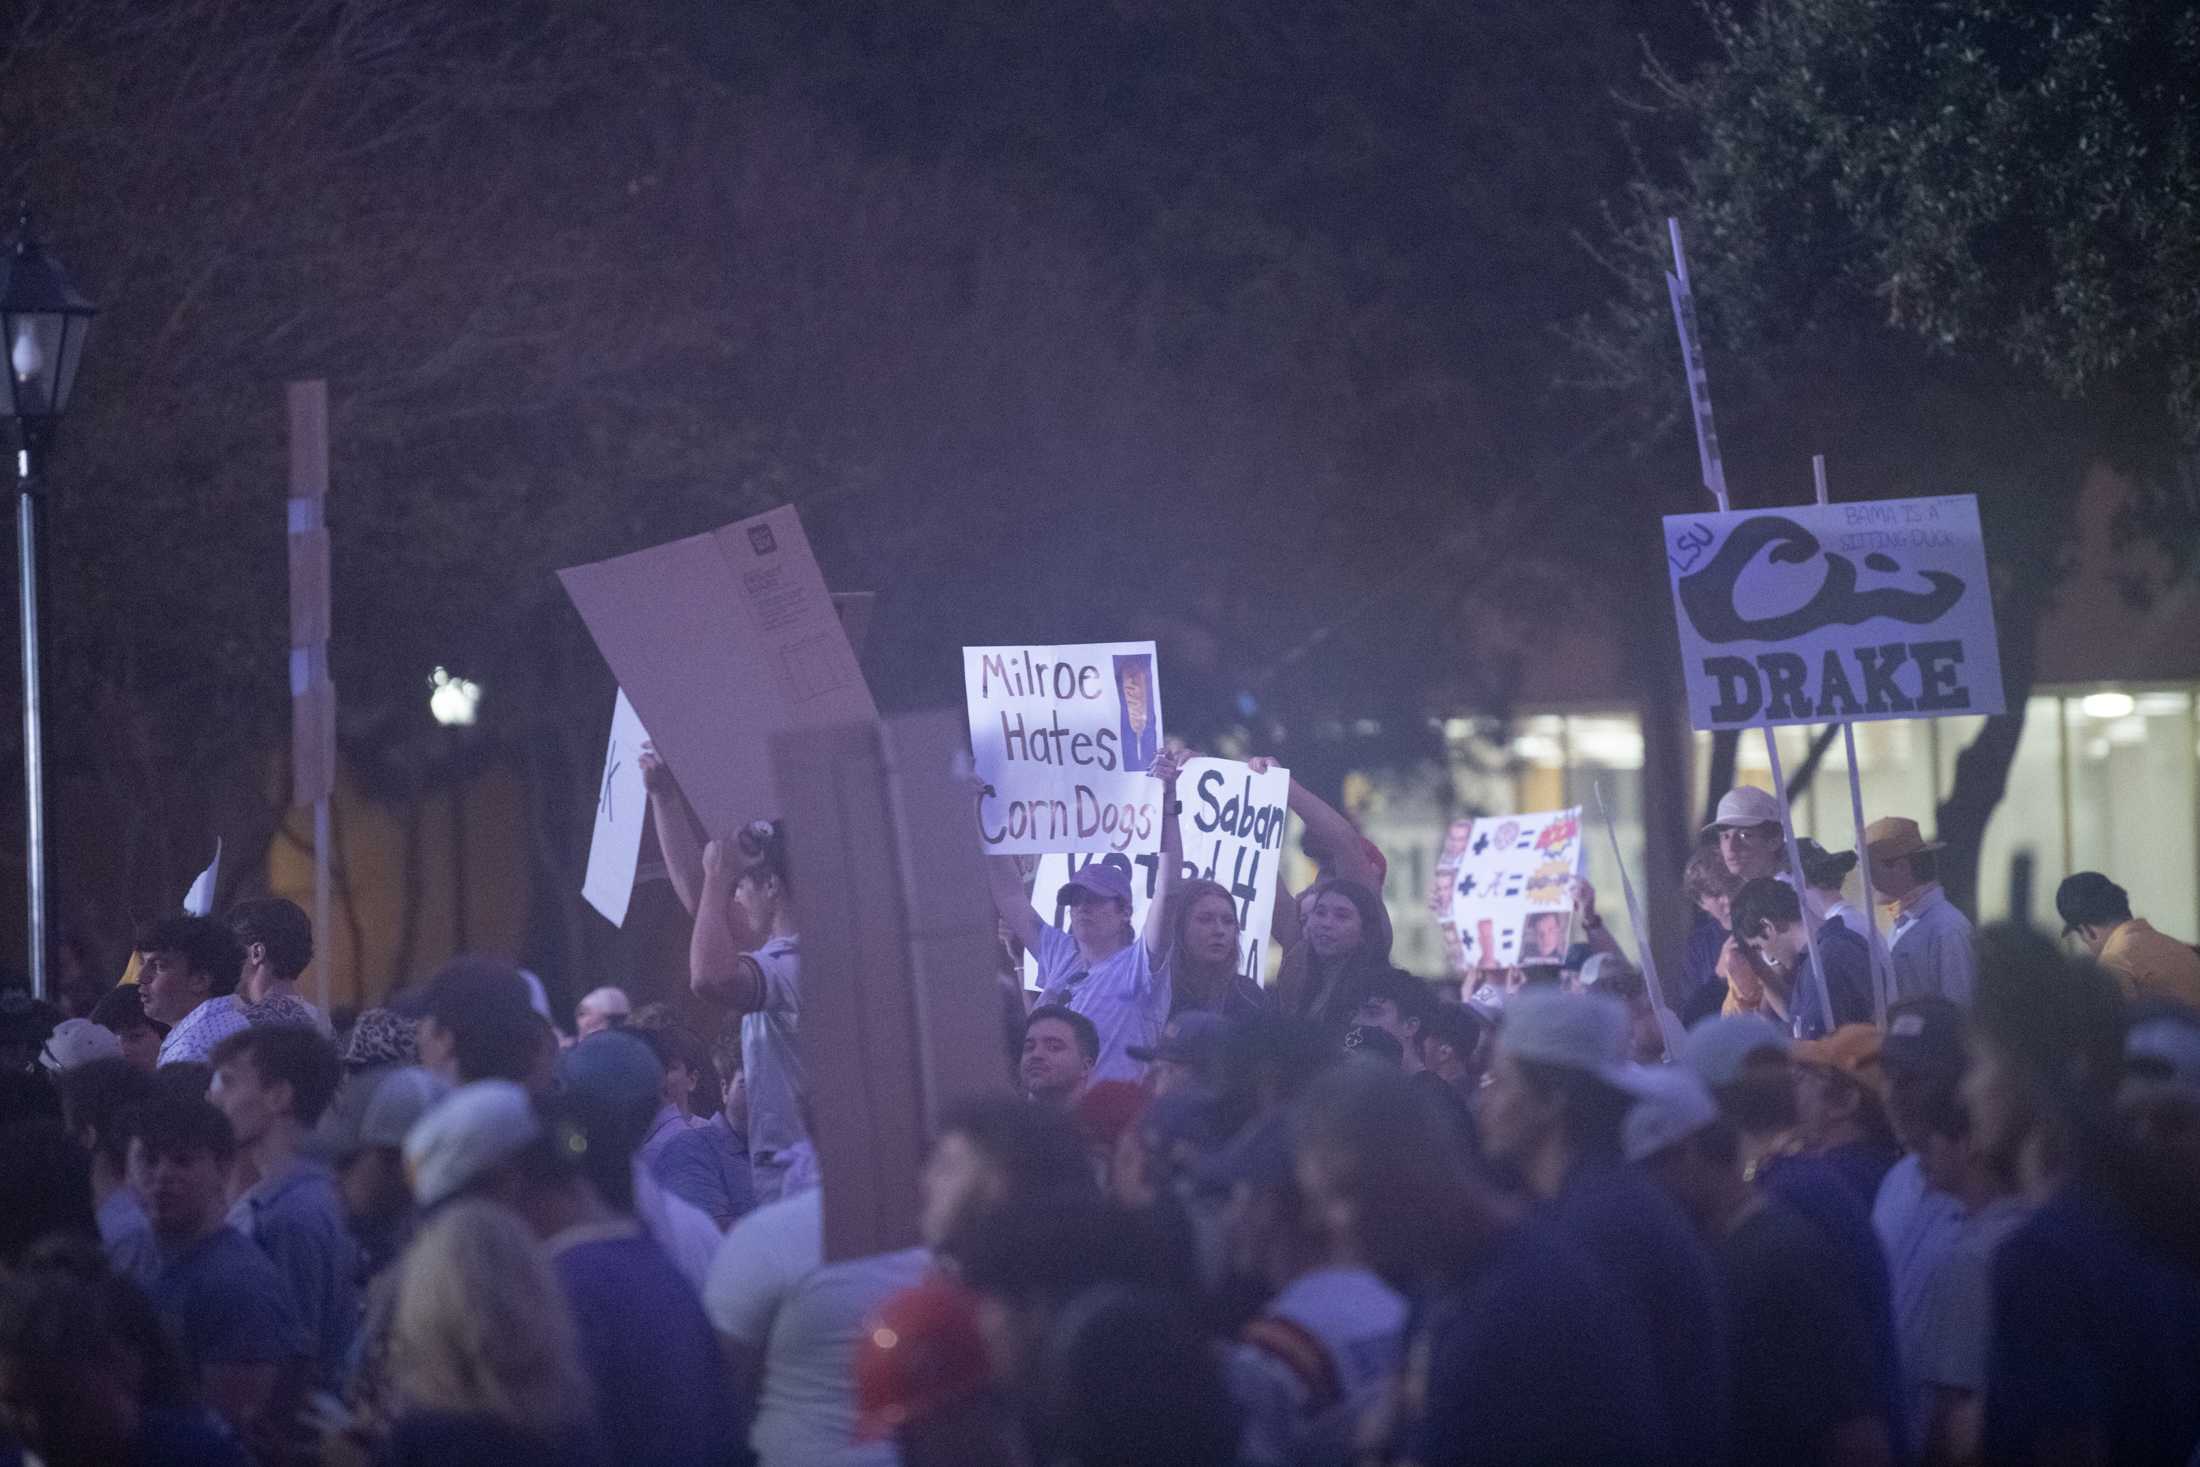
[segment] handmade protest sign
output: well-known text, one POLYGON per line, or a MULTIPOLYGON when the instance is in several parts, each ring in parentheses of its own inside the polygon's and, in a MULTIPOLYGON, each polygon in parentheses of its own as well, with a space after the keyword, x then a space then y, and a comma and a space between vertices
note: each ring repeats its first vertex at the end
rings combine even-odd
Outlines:
POLYGON ((785 506, 714 531, 558 573, 609 666, 710 835, 723 839, 747 821, 782 813, 771 775, 769 740, 778 732, 876 719, 876 710, 794 509, 785 506))
POLYGON ((1692 723, 1699 731, 1777 725, 2001 713, 2004 701, 1982 539, 1973 495, 1667 517, 1663 542, 1678 619, 1692 723))
POLYGON ((633 890, 643 831, 648 818, 647 795, 637 756, 648 736, 624 691, 616 697, 582 895, 588 902, 615 926, 623 926, 633 890))
MULTIPOLYGON (((1228 889, 1237 903, 1240 930, 1238 970, 1258 984, 1265 974, 1288 807, 1290 772, 1275 766, 1260 774, 1240 762, 1203 757, 1187 761, 1179 775, 1180 826, 1183 848, 1180 878, 1211 880, 1228 889)), ((1158 851, 1131 856, 1114 852, 1098 857, 1050 853, 1039 858, 1032 899, 1042 918, 1066 930, 1069 915, 1058 897, 1073 871, 1092 858, 1120 866, 1131 881, 1133 929, 1141 930, 1155 889, 1160 857, 1158 851)), ((1039 987, 1036 959, 1026 954, 1025 986, 1039 987)))
POLYGON ((964 648, 966 692, 974 765, 987 790, 978 805, 981 847, 989 854, 1146 853, 1158 849, 1162 787, 1146 773, 1163 744, 1162 709, 1153 642, 964 648))
POLYGON ((1451 914, 1467 970, 1511 967, 1520 964, 1559 963, 1567 950, 1573 907, 1572 881, 1583 872, 1585 858, 1578 807, 1556 811, 1478 817, 1471 822, 1456 868, 1451 914))
POLYGON ((1460 864, 1472 835, 1474 824, 1473 819, 1456 819, 1449 824, 1444 842, 1438 852, 1430 894, 1430 910, 1438 925, 1446 956, 1447 972, 1462 976, 1468 971, 1463 944, 1454 920, 1454 894, 1460 864))

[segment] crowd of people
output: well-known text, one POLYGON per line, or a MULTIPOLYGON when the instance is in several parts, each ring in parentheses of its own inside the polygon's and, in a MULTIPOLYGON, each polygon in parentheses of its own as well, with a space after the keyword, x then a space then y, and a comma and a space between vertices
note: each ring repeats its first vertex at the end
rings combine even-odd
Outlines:
MULTIPOLYGON (((1903 818, 1874 824, 1860 854, 1785 844, 1777 804, 1754 788, 1727 794, 1685 873, 1695 916, 1683 964, 1652 982, 1577 890, 1583 942, 1507 970, 1423 978, 1393 965, 1383 855, 1311 792, 1290 794, 1323 878, 1275 903, 1281 971, 1266 987, 1238 969, 1241 905, 1230 890, 1180 874, 1172 818, 1143 922, 1119 867, 1095 861, 1036 894, 1013 859, 991 860, 1000 949, 1001 1046, 932 1128, 907 1249, 827 1259, 824 1177, 866 1159, 819 1154, 803 1050, 799 837, 768 821, 707 841, 661 760, 642 760, 672 884, 695 919, 687 985, 651 1003, 612 983, 585 993, 562 1028, 534 975, 497 958, 462 956, 361 1014, 325 1014, 296 992, 315 950, 305 914, 279 898, 159 921, 137 936, 134 982, 0 1004, 0 1464, 485 1463, 1023 1467, 1197 1464, 2163 1464, 2200 1463, 2200 950, 2153 930, 2106 875, 2073 875, 2056 894, 2063 939, 2007 926, 1975 932, 1936 883, 1936 846, 1903 818)), ((1177 755, 1153 761, 1173 803, 1177 755)))

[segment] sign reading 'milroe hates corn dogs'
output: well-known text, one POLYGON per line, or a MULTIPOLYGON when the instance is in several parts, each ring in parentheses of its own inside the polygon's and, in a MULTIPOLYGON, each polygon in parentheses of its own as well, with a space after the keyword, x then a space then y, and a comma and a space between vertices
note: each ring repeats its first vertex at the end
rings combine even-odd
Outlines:
POLYGON ((964 648, 966 695, 975 768, 985 788, 978 809, 981 845, 992 854, 1147 852, 1158 849, 1163 790, 1146 772, 1163 746, 1162 708, 1154 643, 1129 643, 964 648))

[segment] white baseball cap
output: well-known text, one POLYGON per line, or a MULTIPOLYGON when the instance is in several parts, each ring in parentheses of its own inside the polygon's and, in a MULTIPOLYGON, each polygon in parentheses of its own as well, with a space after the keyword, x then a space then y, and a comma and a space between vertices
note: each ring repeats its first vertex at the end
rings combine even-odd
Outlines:
POLYGON ((1769 1049, 1785 1056, 1791 1051, 1791 1038, 1767 1019, 1753 1012, 1706 1017, 1690 1030, 1678 1056, 1681 1063, 1694 1072, 1709 1086, 1722 1087, 1738 1081, 1745 1061, 1753 1054, 1769 1049))
POLYGON ((101 1058, 120 1057, 122 1053, 119 1037, 110 1030, 86 1018, 70 1018, 61 1022, 47 1040, 39 1055, 41 1066, 55 1073, 69 1071, 101 1058))
POLYGON ((1702 1078, 1682 1065, 1646 1067, 1639 1072, 1634 1089, 1637 1098, 1627 1112, 1622 1127, 1622 1146, 1627 1161, 1645 1161, 1702 1130, 1718 1118, 1718 1107, 1702 1078))
POLYGON ((1703 828, 1701 834, 1706 837, 1724 828, 1750 828, 1768 824, 1779 825, 1783 823, 1780 804, 1773 793, 1760 787, 1749 785, 1739 785, 1729 790, 1719 801, 1713 822, 1703 828))
POLYGON ((588 992, 580 1001, 577 1007, 610 1016, 625 1016, 631 1014, 631 1000, 622 988, 614 986, 602 986, 588 992))
POLYGON ((406 1134, 402 1152, 417 1204, 424 1209, 454 1196, 495 1167, 513 1158, 543 1133, 527 1093, 519 1084, 494 1078, 461 1086, 427 1111, 406 1134))
POLYGON ((1531 986, 1508 999, 1499 1031, 1499 1044, 1512 1058, 1588 1073, 1620 1090, 1633 1093, 1642 1070, 1625 1060, 1631 1019, 1624 1005, 1609 996, 1593 993, 1569 993, 1547 986, 1531 986))

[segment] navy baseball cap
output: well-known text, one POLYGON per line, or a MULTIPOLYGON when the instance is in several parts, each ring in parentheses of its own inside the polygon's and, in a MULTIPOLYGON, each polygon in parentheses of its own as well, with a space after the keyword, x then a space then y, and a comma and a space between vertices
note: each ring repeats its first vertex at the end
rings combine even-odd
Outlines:
POLYGON ((1080 868, 1058 892, 1057 901, 1064 906, 1072 904, 1080 890, 1099 897, 1118 901, 1128 907, 1132 900, 1129 877, 1123 868, 1100 861, 1093 861, 1080 868))

